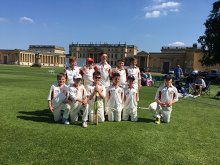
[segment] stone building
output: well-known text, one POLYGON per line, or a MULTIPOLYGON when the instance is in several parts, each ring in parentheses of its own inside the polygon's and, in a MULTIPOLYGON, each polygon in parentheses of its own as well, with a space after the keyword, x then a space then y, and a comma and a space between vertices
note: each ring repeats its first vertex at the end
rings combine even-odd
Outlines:
POLYGON ((220 72, 220 65, 210 66, 211 67, 202 66, 200 62, 199 61, 202 57, 202 52, 200 48, 198 48, 196 44, 192 44, 194 45, 191 47, 162 47, 161 52, 155 53, 157 52, 148 52, 142 51, 137 54, 138 64, 140 68, 143 68, 148 69, 153 72, 167 73, 171 70, 175 70, 173 69, 179 64, 186 74, 187 73, 191 72, 192 70, 209 71, 209 70, 214 68, 219 70, 220 72))
POLYGON ((29 50, 25 50, 17 49, 12 50, 0 49, 0 64, 10 64, 21 65, 32 66, 36 61, 36 55, 38 55, 40 59, 41 66, 58 66, 63 67, 65 62, 64 48, 55 46, 53 45, 30 45, 29 50))
POLYGON ((80 44, 76 43, 76 44, 73 43, 69 45, 69 52, 70 56, 75 56, 79 58, 84 58, 91 57, 93 58, 95 63, 98 63, 100 60, 100 54, 103 50, 104 51, 108 54, 108 63, 113 66, 116 65, 117 60, 122 58, 123 59, 127 59, 125 58, 136 56, 138 51, 138 50, 137 46, 124 44, 110 44, 106 43, 94 44, 93 43, 87 44, 80 44))

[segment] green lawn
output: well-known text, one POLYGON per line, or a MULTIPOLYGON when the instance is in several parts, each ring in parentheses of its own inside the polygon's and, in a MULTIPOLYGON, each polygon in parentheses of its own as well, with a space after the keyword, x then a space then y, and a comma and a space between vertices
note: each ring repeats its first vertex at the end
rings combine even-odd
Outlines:
MULTIPOLYGON (((93 125, 89 125, 87 129, 83 129, 80 125, 71 125, 67 126, 59 123, 54 123, 51 115, 47 108, 47 98, 50 86, 54 82, 56 78, 55 74, 50 74, 47 68, 35 68, 14 66, 0 65, 0 142, 0 164, 86 164, 216 164, 220 164, 220 99, 212 99, 220 85, 212 85, 211 90, 211 96, 202 96, 196 99, 183 99, 174 105, 170 124, 155 125, 150 113, 146 110, 139 110, 139 122, 135 123, 131 122, 108 122, 102 123, 97 126, 93 125)), ((140 93, 140 106, 146 107, 153 101, 157 87, 143 87, 140 93)), ((56 68, 56 73, 62 71, 62 68, 56 68)))

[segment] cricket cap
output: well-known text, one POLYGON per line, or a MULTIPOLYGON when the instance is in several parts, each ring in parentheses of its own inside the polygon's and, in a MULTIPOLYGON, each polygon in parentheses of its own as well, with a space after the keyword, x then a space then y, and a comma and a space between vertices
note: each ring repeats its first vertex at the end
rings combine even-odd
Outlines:
POLYGON ((88 62, 94 62, 93 58, 90 58, 90 57, 85 60, 88 62))

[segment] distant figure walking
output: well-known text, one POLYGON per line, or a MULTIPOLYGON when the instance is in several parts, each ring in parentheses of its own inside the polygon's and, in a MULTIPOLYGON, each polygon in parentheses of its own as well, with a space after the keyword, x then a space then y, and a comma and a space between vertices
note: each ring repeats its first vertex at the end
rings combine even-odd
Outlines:
POLYGON ((183 72, 181 67, 179 66, 181 65, 176 65, 178 66, 174 69, 175 79, 175 80, 179 80, 183 75, 183 72))

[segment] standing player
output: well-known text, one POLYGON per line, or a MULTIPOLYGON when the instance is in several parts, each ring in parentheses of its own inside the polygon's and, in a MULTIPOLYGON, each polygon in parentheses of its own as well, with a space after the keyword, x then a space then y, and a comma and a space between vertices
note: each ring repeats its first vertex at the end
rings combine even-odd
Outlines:
POLYGON ((107 107, 108 121, 121 121, 121 114, 123 106, 124 92, 123 88, 121 87, 120 86, 120 74, 116 72, 116 73, 113 74, 113 84, 108 88, 107 93, 107 107))
POLYGON ((48 104, 49 110, 53 113, 55 122, 56 121, 60 121, 62 118, 61 114, 63 110, 63 120, 64 124, 69 124, 68 117, 69 119, 70 106, 67 104, 65 104, 65 100, 67 99, 68 95, 68 88, 65 84, 65 74, 61 73, 57 75, 57 82, 51 86, 48 98, 48 104))
POLYGON ((135 80, 134 76, 128 76, 128 83, 124 91, 125 94, 124 99, 125 100, 124 104, 123 115, 122 119, 124 120, 128 120, 130 115, 131 118, 131 121, 136 121, 138 120, 137 115, 137 106, 138 94, 137 89, 134 88, 134 80, 135 80))
POLYGON ((81 86, 82 76, 79 74, 74 76, 74 84, 71 84, 69 88, 69 97, 71 101, 71 109, 70 116, 71 122, 79 121, 78 120, 78 115, 81 109, 83 111, 82 118, 82 127, 85 128, 87 127, 88 113, 88 95, 86 90, 82 84, 81 86))
POLYGON ((140 90, 141 86, 141 77, 139 68, 137 66, 137 59, 135 58, 131 58, 130 61, 130 67, 129 65, 126 69, 127 78, 129 76, 134 76, 135 80, 134 81, 134 87, 139 90, 140 90))
POLYGON ((94 82, 91 86, 90 85, 88 89, 89 101, 89 121, 91 122, 95 122, 93 121, 94 117, 94 107, 95 97, 97 97, 97 110, 98 120, 99 122, 103 122, 105 121, 104 112, 104 105, 103 100, 106 96, 106 91, 105 86, 100 83, 101 75, 102 74, 98 71, 97 71, 93 73, 93 78, 94 82))
POLYGON ((69 87, 69 85, 74 83, 73 77, 75 76, 73 75, 78 75, 79 73, 79 67, 77 67, 77 58, 73 56, 72 55, 69 59, 69 61, 70 67, 66 68, 64 72, 65 72, 66 76, 66 83, 69 87))
POLYGON ((164 80, 164 84, 162 84, 158 89, 155 98, 155 102, 151 103, 149 106, 149 110, 153 113, 153 117, 157 118, 156 119, 155 122, 156 124, 160 124, 160 119, 162 118, 165 123, 169 123, 170 121, 171 114, 172 110, 172 105, 176 102, 178 101, 178 95, 176 87, 172 85, 172 76, 170 75, 165 75, 164 80))
POLYGON ((126 71, 124 67, 124 60, 123 59, 119 59, 118 61, 117 59, 117 64, 116 68, 112 69, 112 77, 114 73, 119 73, 120 75, 120 86, 124 88, 125 88, 125 87, 127 83, 126 82, 127 80, 126 75, 126 71))
POLYGON ((93 84, 93 73, 95 72, 93 64, 93 59, 91 58, 87 58, 86 61, 86 65, 81 68, 80 70, 80 74, 81 74, 84 81, 84 85, 86 89, 87 90, 88 90, 88 86, 92 84, 93 84))
MULTIPOLYGON (((101 74, 101 76, 100 83, 105 86, 106 90, 107 90, 107 89, 110 85, 111 68, 111 66, 107 63, 107 59, 108 57, 106 53, 106 52, 103 51, 101 54, 101 62, 97 64, 96 63, 95 70, 95 71, 99 71, 101 74)), ((106 113, 106 101, 104 98, 104 110, 106 113)))
POLYGON ((110 81, 111 67, 107 62, 107 58, 108 58, 107 54, 104 52, 102 52, 101 55, 101 62, 97 64, 96 63, 95 70, 95 71, 99 71, 101 74, 101 76, 100 83, 106 87, 107 89, 110 85, 110 81))

